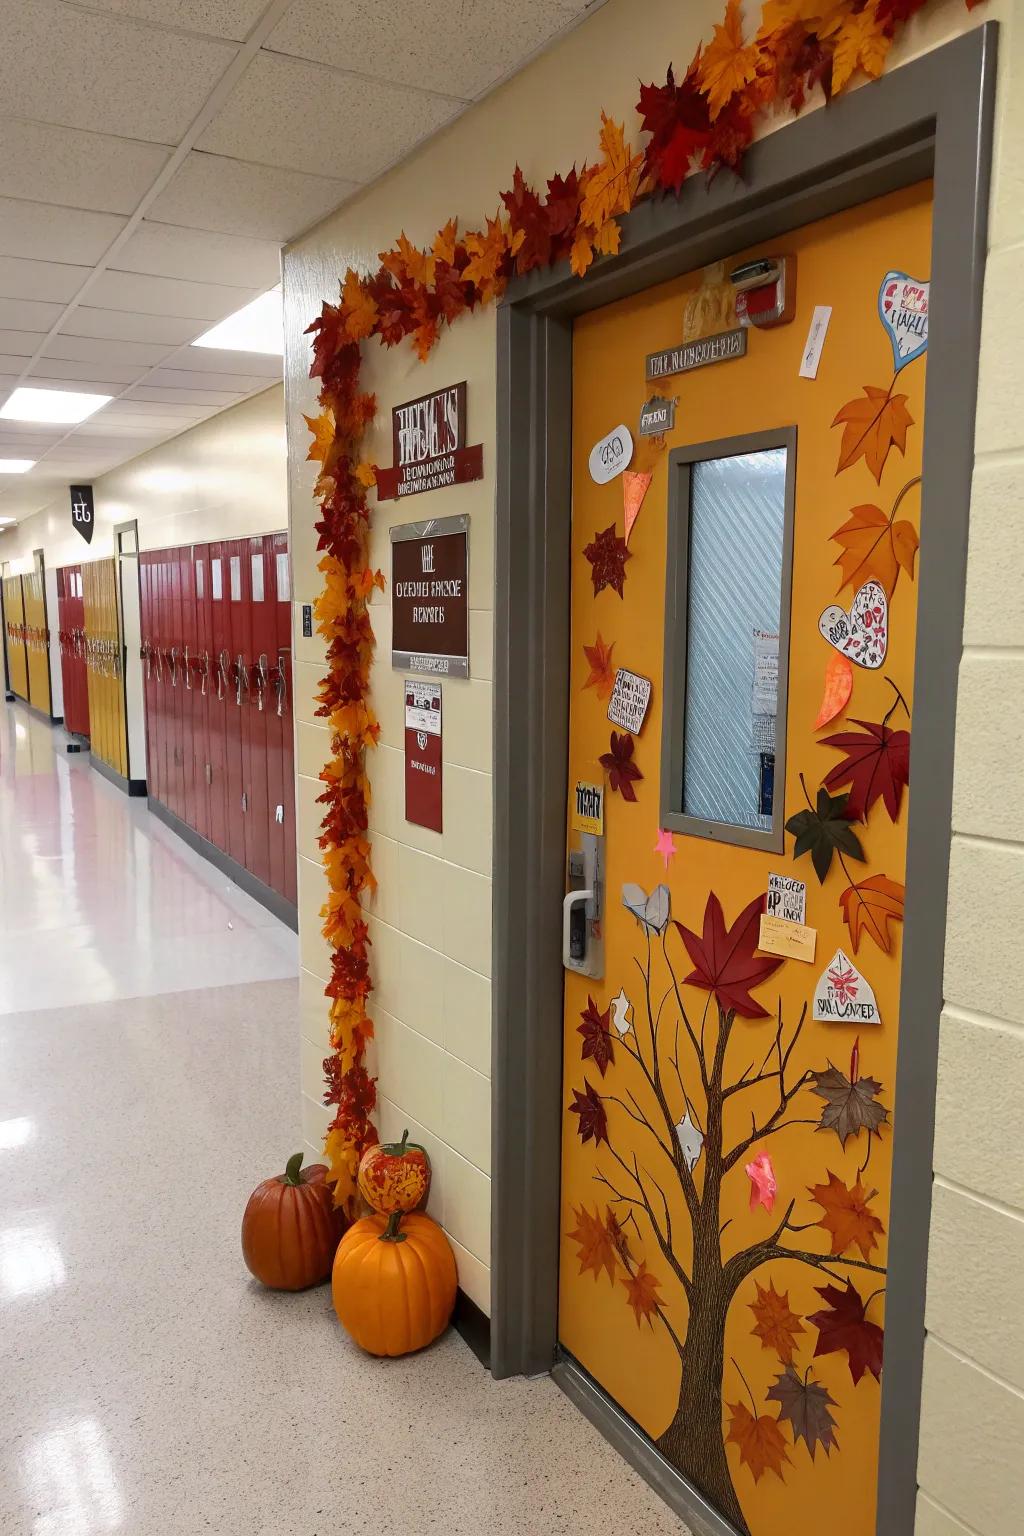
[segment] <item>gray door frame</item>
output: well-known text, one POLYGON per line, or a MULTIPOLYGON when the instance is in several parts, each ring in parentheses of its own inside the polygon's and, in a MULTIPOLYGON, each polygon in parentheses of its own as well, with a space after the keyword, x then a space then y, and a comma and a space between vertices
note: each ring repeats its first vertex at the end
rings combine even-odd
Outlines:
POLYGON ((699 1531, 719 1535, 730 1530, 578 1368, 556 1362, 562 1061, 561 902, 564 888, 569 658, 572 318, 741 249, 926 178, 934 178, 932 296, 923 456, 922 527, 910 807, 891 1218, 897 1238, 888 1276, 886 1360, 883 1382, 877 1532, 913 1530, 923 1347, 935 1094, 950 839, 934 832, 950 826, 957 680, 960 659, 995 84, 996 24, 988 23, 754 144, 741 183, 723 172, 710 187, 688 182, 679 198, 651 198, 624 219, 622 249, 579 282, 563 265, 516 282, 498 312, 498 404, 494 726, 492 1368, 496 1376, 551 1372, 610 1439, 699 1531))

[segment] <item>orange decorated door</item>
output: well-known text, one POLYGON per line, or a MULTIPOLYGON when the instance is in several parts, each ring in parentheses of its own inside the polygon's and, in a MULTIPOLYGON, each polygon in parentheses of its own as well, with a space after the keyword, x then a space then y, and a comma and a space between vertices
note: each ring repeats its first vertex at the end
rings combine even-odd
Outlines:
POLYGON ((579 319, 574 330, 572 628, 566 903, 560 1344, 734 1528, 752 1536, 865 1536, 874 1531, 899 1012, 931 224, 930 184, 893 194, 579 319), (766 296, 736 286, 757 273, 750 262, 787 255, 791 321, 712 343, 766 296), (715 362, 680 372, 681 355, 645 365, 692 336, 715 362), (669 423, 663 438, 639 435, 645 401, 669 423))

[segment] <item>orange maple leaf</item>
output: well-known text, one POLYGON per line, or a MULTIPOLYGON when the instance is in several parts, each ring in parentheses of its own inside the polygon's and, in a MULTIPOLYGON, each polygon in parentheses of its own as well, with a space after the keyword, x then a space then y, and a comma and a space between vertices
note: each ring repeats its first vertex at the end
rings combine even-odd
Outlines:
POLYGON ((643 163, 643 154, 633 155, 624 138, 624 127, 602 112, 602 126, 600 136, 602 159, 595 165, 587 169, 581 177, 580 222, 591 226, 595 233, 595 242, 607 223, 617 215, 629 212, 635 199, 643 163))
POLYGON ((661 1302, 658 1292, 660 1284, 655 1277, 647 1269, 645 1260, 641 1260, 635 1271, 619 1282, 626 1288, 628 1304, 633 1308, 638 1329, 644 1317, 653 1328, 652 1317, 659 1309, 661 1302))
POLYGON ((853 666, 848 657, 838 653, 833 653, 826 665, 824 690, 821 705, 813 727, 816 730, 832 721, 846 709, 853 690, 853 666))
POLYGON ((698 78, 708 98, 711 119, 715 119, 735 94, 753 80, 757 70, 759 51, 755 44, 743 45, 740 0, 728 0, 723 23, 715 25, 712 40, 703 51, 698 78))
POLYGON ((504 287, 504 279, 499 276, 499 269, 509 247, 507 234, 500 216, 488 218, 486 231, 471 231, 466 233, 465 246, 470 258, 462 273, 463 280, 473 282, 480 291, 481 299, 486 302, 498 296, 504 287))
POLYGON ((859 1179, 851 1189, 831 1171, 828 1171, 828 1183, 809 1187, 809 1192, 825 1213, 816 1223, 831 1235, 831 1254, 840 1255, 854 1244, 859 1247, 863 1258, 869 1261, 871 1252, 877 1245, 877 1234, 884 1233, 884 1226, 869 1208, 870 1195, 866 1195, 859 1179))
POLYGON ((768 1289, 763 1289, 756 1280, 757 1301, 748 1304, 755 1316, 755 1326, 752 1330, 753 1335, 760 1339, 763 1348, 775 1350, 783 1362, 789 1363, 794 1359, 796 1335, 806 1332, 799 1318, 789 1307, 788 1293, 780 1294, 775 1291, 774 1284, 770 1282, 768 1289))
POLYGON ((573 274, 579 277, 583 277, 592 263, 594 255, 594 231, 589 225, 579 225, 575 234, 570 254, 570 266, 573 274))
POLYGON ((325 463, 334 444, 336 432, 336 421, 333 409, 327 407, 317 417, 303 416, 313 439, 308 448, 307 459, 325 463))
POLYGON ((445 262, 450 265, 454 263, 457 238, 457 219, 453 218, 448 220, 441 230, 435 236, 432 249, 435 260, 445 262))
POLYGON ((887 390, 871 385, 864 385, 864 398, 851 400, 838 411, 831 425, 845 424, 836 473, 846 470, 862 455, 878 482, 890 449, 894 445, 902 455, 905 451, 906 431, 914 422, 906 408, 907 395, 892 395, 892 386, 887 390))
POLYGON ((341 292, 341 307, 342 321, 348 340, 355 342, 371 335, 378 318, 378 307, 370 292, 356 272, 350 268, 346 273, 341 292))
POLYGON ((599 631, 595 643, 591 646, 583 645, 583 651, 591 670, 583 686, 584 688, 595 687, 598 699, 606 699, 610 697, 614 682, 615 669, 612 665, 611 657, 615 642, 605 645, 599 631))
POLYGON ((727 1405, 731 1418, 726 1440, 739 1446, 741 1463, 749 1467, 756 1483, 765 1471, 771 1471, 782 1480, 782 1466, 789 1463, 786 1442, 776 1419, 768 1415, 756 1417, 741 1403, 727 1405))
POLYGON ((912 523, 906 520, 895 522, 877 506, 866 504, 851 509, 850 518, 830 537, 843 546, 843 551, 834 562, 843 574, 837 593, 849 584, 855 591, 872 576, 882 585, 888 598, 892 598, 901 566, 913 580, 916 554, 919 546, 919 537, 912 523))
POLYGON ((380 253, 380 262, 402 284, 408 281, 428 285, 434 280, 435 262, 433 255, 421 250, 408 240, 403 229, 395 246, 391 249, 380 253))
POLYGON ((904 917, 905 887, 883 875, 876 875, 858 884, 849 886, 840 896, 840 903, 845 921, 849 929, 853 949, 856 954, 862 932, 866 932, 884 953, 891 953, 892 941, 889 925, 892 921, 902 922, 904 917))
POLYGON ((877 78, 882 72, 892 39, 885 29, 885 23, 877 18, 875 5, 865 5, 861 11, 846 15, 837 31, 832 69, 832 89, 834 93, 841 92, 858 68, 871 79, 877 78))
POLYGON ((617 1252, 614 1237, 596 1209, 592 1217, 583 1206, 573 1209, 577 1224, 576 1231, 568 1233, 569 1238, 579 1244, 580 1275, 592 1270, 596 1281, 600 1276, 602 1269, 606 1270, 610 1281, 614 1281, 617 1252))
POLYGON ((376 484, 377 470, 375 465, 367 461, 360 461, 357 465, 355 471, 355 477, 363 486, 368 488, 376 484))

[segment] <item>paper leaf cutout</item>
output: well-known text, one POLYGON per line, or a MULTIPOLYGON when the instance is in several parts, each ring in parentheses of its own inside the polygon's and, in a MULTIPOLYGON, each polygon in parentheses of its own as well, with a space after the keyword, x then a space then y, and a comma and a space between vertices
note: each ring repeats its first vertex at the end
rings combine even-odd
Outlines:
POLYGON ((688 1107, 683 1119, 675 1128, 676 1134, 686 1166, 692 1172, 700 1157, 704 1143, 704 1136, 691 1119, 688 1107))
POLYGON ((875 6, 867 6, 861 11, 846 14, 836 34, 832 70, 832 89, 836 94, 844 89, 852 76, 860 69, 869 79, 876 79, 882 72, 892 40, 892 32, 884 16, 879 16, 875 6))
POLYGON ((610 1009, 601 1014, 592 997, 588 995, 588 1006, 581 1013, 582 1024, 576 1028, 583 1038, 581 1053, 581 1060, 592 1058, 603 1077, 608 1065, 614 1061, 613 1045, 609 1027, 609 1019, 610 1009))
POLYGON ((625 801, 636 802, 636 796, 633 783, 643 779, 643 775, 633 760, 635 743, 633 737, 626 733, 618 733, 613 730, 610 735, 610 750, 600 756, 599 761, 608 774, 610 789, 620 792, 625 801))
POLYGON ((838 1450, 838 1441, 835 1435, 835 1421, 828 1409, 837 1405, 822 1384, 808 1379, 803 1381, 790 1364, 766 1394, 767 1399, 780 1405, 779 1423, 789 1422, 795 1443, 803 1438, 813 1461, 818 1443, 828 1455, 834 1445, 838 1450))
POLYGON ((603 1141, 608 1143, 607 1117, 601 1096, 585 1078, 585 1091, 572 1090, 574 1101, 569 1107, 569 1111, 579 1116, 577 1129, 582 1143, 593 1139, 598 1146, 603 1141))
POLYGON ((653 851, 662 857, 666 870, 668 869, 669 861, 674 858, 677 852, 672 832, 665 829, 660 829, 653 851))
POLYGON ((871 1134, 879 1132, 888 1119, 888 1111, 876 1101, 882 1085, 874 1078, 854 1076, 852 1080, 830 1062, 825 1072, 811 1071, 814 1082, 812 1092, 826 1101, 817 1130, 833 1129, 844 1148, 847 1139, 865 1129, 871 1134))
POLYGON ((837 604, 831 604, 823 610, 818 622, 819 631, 833 648, 859 666, 875 671, 884 662, 888 643, 888 600, 880 583, 870 579, 858 589, 849 613, 837 604))
POLYGON ((748 1466, 756 1483, 767 1470, 784 1480, 782 1474, 783 1465, 788 1464, 787 1444, 776 1419, 766 1415, 755 1418, 743 1403, 727 1404, 731 1419, 725 1441, 739 1446, 741 1464, 748 1466))
POLYGON ((645 1260, 641 1260, 634 1272, 620 1281, 627 1293, 627 1301, 633 1310, 638 1328, 645 1318, 653 1329, 653 1317, 658 1311, 661 1301, 658 1293, 660 1284, 652 1273, 647 1271, 645 1260))
POLYGON ((754 1210, 759 1204, 769 1212, 773 1209, 777 1193, 777 1182, 771 1156, 767 1153, 761 1153, 745 1166, 745 1171, 751 1182, 750 1197, 750 1209, 754 1210))
POLYGON ((861 935, 865 932, 886 955, 892 951, 891 922, 902 922, 904 917, 905 887, 881 874, 847 888, 839 897, 845 923, 849 929, 852 947, 856 955, 861 935))
POLYGON ((755 1317, 755 1326, 750 1332, 760 1340, 763 1348, 775 1351, 783 1362, 787 1364, 793 1360, 796 1349, 796 1336, 805 1332, 802 1322, 789 1306, 789 1293, 780 1294, 775 1291, 773 1281, 766 1290, 755 1280, 757 1300, 748 1304, 755 1317))
POLYGON ((821 705, 813 727, 816 731, 843 713, 846 708, 853 691, 853 669, 852 664, 847 657, 839 653, 835 653, 829 659, 826 665, 824 691, 821 705))
POLYGON ((632 1010, 632 1003, 621 987, 620 992, 612 1001, 610 1005, 612 1024, 620 1036, 624 1036, 631 1029, 631 1021, 629 1017, 632 1010))
POLYGON ((584 688, 594 687, 599 699, 606 700, 610 697, 614 682, 615 669, 612 663, 612 653, 615 642, 605 644, 599 630, 595 643, 591 646, 583 645, 583 651, 590 668, 589 674, 583 685, 584 688))
POLYGON ((615 1237, 597 1211, 591 1216, 583 1205, 573 1210, 577 1225, 575 1230, 567 1234, 570 1239, 578 1244, 579 1275, 592 1271, 596 1282, 600 1277, 602 1270, 606 1271, 610 1281, 614 1282, 617 1253, 615 1237))
POLYGON ((751 995, 750 989, 764 981, 783 963, 782 958, 756 955, 759 933, 760 917, 764 909, 764 896, 755 897, 743 910, 730 928, 726 929, 722 907, 716 895, 712 892, 707 899, 701 937, 679 923, 675 923, 695 969, 683 980, 688 984, 714 992, 720 1006, 726 1011, 733 1010, 742 1017, 752 1019, 767 1017, 767 1012, 751 995))
POLYGON ((883 722, 874 723, 855 719, 852 724, 861 727, 861 731, 839 733, 824 739, 820 744, 846 753, 843 761, 833 767, 823 781, 827 789, 834 790, 845 784, 850 785, 845 812, 849 819, 863 821, 877 800, 881 798, 891 821, 896 822, 901 807, 903 790, 909 781, 910 733, 904 730, 892 730, 883 722))
POLYGON ((846 809, 848 798, 846 793, 833 798, 824 787, 818 789, 815 809, 805 809, 793 815, 785 824, 786 828, 796 839, 793 855, 796 859, 809 852, 820 883, 824 883, 830 869, 834 853, 839 850, 862 862, 865 857, 860 843, 847 818, 846 809))
POLYGON ((623 905, 649 930, 659 934, 663 932, 669 920, 671 900, 668 887, 660 883, 648 897, 641 886, 634 883, 628 883, 623 886, 622 893, 623 905))
POLYGON ((890 270, 885 275, 879 287, 878 300, 878 312, 891 344, 896 373, 927 349, 929 324, 930 280, 914 278, 904 271, 890 270))
POLYGON ((627 544, 633 527, 638 516, 653 477, 651 471, 627 470, 622 472, 623 490, 625 540, 627 544))
POLYGON ((815 990, 812 1016, 816 1021, 839 1023, 878 1024, 881 1020, 873 988, 841 948, 838 947, 829 965, 820 977, 815 990))
POLYGON ((592 582, 595 595, 609 586, 622 598, 625 576, 624 567, 631 554, 624 539, 619 538, 614 524, 596 536, 584 549, 583 553, 592 566, 592 582))
POLYGON ((845 1351, 854 1385, 868 1370, 880 1381, 884 1335, 881 1327, 865 1319, 863 1299, 848 1279, 845 1292, 832 1284, 816 1290, 828 1306, 812 1315, 807 1319, 819 1329, 819 1337, 814 1353, 815 1358, 832 1352, 845 1351))
POLYGON ((916 555, 919 547, 918 534, 913 524, 905 519, 893 522, 878 506, 867 504, 852 508, 848 519, 829 537, 844 547, 833 563, 840 568, 842 578, 837 593, 849 586, 855 590, 869 579, 877 580, 890 601, 894 593, 901 567, 913 581, 916 555))
POLYGON ((740 0, 727 0, 723 23, 715 24, 711 41, 703 51, 699 67, 699 79, 706 93, 712 121, 716 119, 735 94, 755 78, 759 61, 759 50, 754 44, 744 45, 740 0))
POLYGON ((825 1213, 816 1223, 828 1232, 831 1238, 831 1254, 836 1255, 844 1253, 855 1244, 865 1260, 870 1260, 872 1250, 877 1246, 877 1234, 884 1234, 884 1226, 869 1208, 869 1199, 858 1179, 851 1189, 831 1171, 827 1171, 828 1183, 809 1187, 809 1192, 825 1213))
POLYGON ((641 84, 637 110, 641 117, 643 130, 651 135, 645 151, 644 174, 660 186, 678 191, 691 170, 694 157, 704 155, 711 139, 711 126, 708 102, 698 79, 701 56, 699 51, 682 81, 677 84, 670 65, 665 85, 641 84))
POLYGON ((906 408, 907 397, 870 384, 863 387, 864 397, 851 400, 838 411, 832 423, 844 427, 836 474, 850 467, 862 456, 874 477, 879 481, 890 449, 895 446, 901 454, 905 452, 906 431, 914 422, 906 408))

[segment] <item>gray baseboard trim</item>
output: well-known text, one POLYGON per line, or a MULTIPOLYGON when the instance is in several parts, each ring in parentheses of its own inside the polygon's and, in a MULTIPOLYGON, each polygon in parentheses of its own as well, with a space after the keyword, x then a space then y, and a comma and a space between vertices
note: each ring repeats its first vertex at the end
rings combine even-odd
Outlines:
POLYGON ((147 785, 145 780, 127 778, 106 762, 90 751, 90 764, 99 774, 130 797, 135 798, 145 797, 147 790, 147 785))
POLYGON ((263 883, 230 856, 196 831, 151 795, 148 800, 150 812, 171 829, 188 845, 295 932, 298 928, 297 906, 263 883))
POLYGON ((550 1373, 556 1383, 605 1438, 688 1526, 693 1536, 737 1536, 735 1529, 667 1462, 648 1437, 602 1390, 573 1358, 560 1349, 550 1373))
POLYGON ((483 1366, 489 1369, 490 1361, 490 1318, 459 1286, 452 1318, 452 1325, 466 1343, 483 1366))

